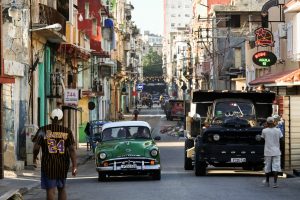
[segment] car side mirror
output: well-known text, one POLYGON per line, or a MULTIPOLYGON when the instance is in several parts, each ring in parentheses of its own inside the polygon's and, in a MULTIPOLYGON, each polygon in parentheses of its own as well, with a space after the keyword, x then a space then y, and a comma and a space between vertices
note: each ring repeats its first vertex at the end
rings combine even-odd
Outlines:
POLYGON ((160 136, 156 136, 155 135, 154 140, 157 141, 161 140, 161 137, 160 136))

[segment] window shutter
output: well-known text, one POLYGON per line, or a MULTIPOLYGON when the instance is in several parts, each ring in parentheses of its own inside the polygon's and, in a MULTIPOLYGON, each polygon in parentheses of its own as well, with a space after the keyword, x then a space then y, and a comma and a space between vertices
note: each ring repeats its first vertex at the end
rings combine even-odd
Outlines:
POLYGON ((280 44, 279 31, 275 31, 277 32, 274 32, 274 54, 276 55, 277 59, 281 59, 280 54, 280 44))
POLYGON ((291 59, 293 56, 293 27, 292 23, 287 23, 287 58, 291 59))

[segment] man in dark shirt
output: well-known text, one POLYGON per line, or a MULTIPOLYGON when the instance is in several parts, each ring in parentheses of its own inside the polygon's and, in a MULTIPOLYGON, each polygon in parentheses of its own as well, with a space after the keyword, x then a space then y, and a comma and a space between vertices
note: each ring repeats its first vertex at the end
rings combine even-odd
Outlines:
POLYGON ((72 134, 71 130, 58 124, 59 120, 61 120, 63 116, 62 110, 58 109, 54 109, 51 114, 52 124, 47 125, 39 128, 37 134, 37 138, 34 146, 33 153, 33 160, 35 164, 39 153, 40 148, 42 148, 41 173, 41 185, 42 189, 46 189, 47 193, 47 200, 55 200, 56 187, 58 190, 58 200, 66 200, 67 198, 65 187, 66 179, 70 164, 70 157, 72 162, 72 175, 75 176, 77 172, 76 153, 74 145, 75 145, 74 138, 72 134))
POLYGON ((137 106, 133 112, 133 120, 137 121, 139 112, 137 106))

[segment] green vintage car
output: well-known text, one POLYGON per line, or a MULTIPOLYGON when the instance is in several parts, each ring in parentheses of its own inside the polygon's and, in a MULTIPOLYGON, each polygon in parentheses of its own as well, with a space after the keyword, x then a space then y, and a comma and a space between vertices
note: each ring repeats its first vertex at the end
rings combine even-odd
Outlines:
POLYGON ((97 146, 95 152, 96 169, 98 173, 98 181, 104 181, 108 176, 119 175, 150 175, 155 180, 161 180, 160 152, 154 140, 160 140, 159 135, 153 139, 151 136, 151 127, 147 122, 141 121, 123 121, 121 122, 113 122, 103 125, 101 136, 98 140, 97 146))

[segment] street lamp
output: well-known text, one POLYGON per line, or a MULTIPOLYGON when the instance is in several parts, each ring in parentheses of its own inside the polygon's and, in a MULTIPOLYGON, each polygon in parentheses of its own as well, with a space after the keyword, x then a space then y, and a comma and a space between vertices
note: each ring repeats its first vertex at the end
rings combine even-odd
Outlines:
POLYGON ((16 17, 18 13, 18 11, 17 6, 15 0, 14 0, 11 2, 11 6, 8 10, 8 15, 11 17, 16 17))
POLYGON ((47 30, 51 29, 55 31, 60 31, 62 29, 62 25, 58 23, 55 23, 55 24, 44 26, 46 27, 42 27, 34 29, 29 29, 29 31, 34 32, 32 31, 47 30))
MULTIPOLYGON (((183 91, 183 102, 184 112, 184 116, 186 113, 186 92, 185 94, 187 87, 185 82, 183 82, 183 86, 182 84, 181 88, 183 91)), ((184 129, 186 129, 186 118, 184 118, 184 129)))

